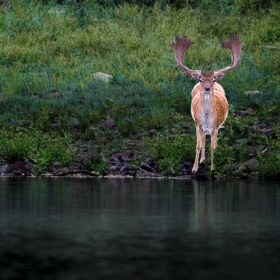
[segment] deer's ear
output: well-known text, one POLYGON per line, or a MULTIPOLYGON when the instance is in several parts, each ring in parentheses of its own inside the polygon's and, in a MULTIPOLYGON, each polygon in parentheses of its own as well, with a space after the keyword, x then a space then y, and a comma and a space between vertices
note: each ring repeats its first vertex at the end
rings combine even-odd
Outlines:
POLYGON ((191 77, 195 79, 197 81, 201 80, 200 79, 201 74, 197 73, 191 73, 191 77))
POLYGON ((225 74, 218 74, 217 76, 216 74, 214 78, 215 82, 216 82, 222 79, 224 75, 225 74))

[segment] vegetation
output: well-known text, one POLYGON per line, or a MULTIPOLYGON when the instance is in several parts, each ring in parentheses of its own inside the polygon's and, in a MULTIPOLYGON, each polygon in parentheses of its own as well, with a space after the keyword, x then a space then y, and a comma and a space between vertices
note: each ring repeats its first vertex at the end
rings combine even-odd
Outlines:
POLYGON ((66 166, 75 161, 76 154, 73 146, 89 143, 92 148, 91 169, 105 169, 102 157, 108 157, 119 150, 129 148, 133 139, 143 139, 144 144, 141 149, 158 161, 162 171, 171 168, 177 172, 181 161, 193 161, 195 145, 195 129, 190 114, 190 92, 195 83, 174 65, 173 52, 169 45, 176 35, 186 35, 195 42, 186 55, 186 64, 195 69, 201 68, 205 60, 213 58, 215 70, 226 66, 231 62, 229 50, 222 49, 218 43, 232 35, 238 35, 244 42, 244 54, 239 67, 226 75, 221 82, 226 92, 231 108, 224 129, 220 131, 215 163, 218 174, 233 174, 232 167, 253 157, 259 160, 259 168, 255 175, 278 177, 280 173, 279 141, 280 133, 279 115, 280 103, 280 31, 278 24, 280 17, 280 6, 277 1, 239 0, 184 1, 180 0, 159 1, 87 0, 81 1, 67 0, 61 1, 13 0, 11 6, 0 4, 0 102, 0 146, 1 154, 7 161, 24 160, 32 163, 34 174, 39 174, 46 167, 57 161, 66 166), (93 78, 95 72, 104 72, 113 76, 109 83, 93 78), (103 122, 110 119, 114 121, 114 126, 106 127, 103 122), (253 109, 251 114, 238 114, 249 107, 253 109), (157 132, 150 137, 146 132, 152 129, 157 132), (244 94, 249 91, 258 91, 258 94, 244 94), (188 129, 183 128, 183 124, 188 124, 188 129))

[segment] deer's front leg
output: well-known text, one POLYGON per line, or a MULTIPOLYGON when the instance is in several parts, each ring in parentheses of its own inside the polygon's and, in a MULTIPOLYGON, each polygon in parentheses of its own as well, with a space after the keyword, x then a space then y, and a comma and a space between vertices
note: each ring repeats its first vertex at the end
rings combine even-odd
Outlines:
POLYGON ((200 129, 198 125, 196 128, 197 143, 196 148, 196 155, 195 160, 192 171, 194 174, 197 171, 198 167, 198 162, 200 151, 202 147, 202 142, 203 134, 204 134, 201 129, 200 129))
POLYGON ((201 152, 201 157, 199 162, 202 163, 204 161, 205 157, 205 142, 206 134, 203 132, 201 132, 201 145, 202 143, 201 152))
POLYGON ((217 139, 218 129, 214 129, 214 130, 211 135, 211 170, 215 170, 214 159, 214 152, 217 146, 217 139))

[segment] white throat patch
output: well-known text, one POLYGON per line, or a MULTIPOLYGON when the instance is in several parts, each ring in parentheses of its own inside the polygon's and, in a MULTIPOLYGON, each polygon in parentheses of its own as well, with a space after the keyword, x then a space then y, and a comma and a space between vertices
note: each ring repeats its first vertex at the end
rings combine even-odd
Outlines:
POLYGON ((205 101, 209 101, 210 97, 210 91, 208 92, 204 92, 204 99, 205 101))

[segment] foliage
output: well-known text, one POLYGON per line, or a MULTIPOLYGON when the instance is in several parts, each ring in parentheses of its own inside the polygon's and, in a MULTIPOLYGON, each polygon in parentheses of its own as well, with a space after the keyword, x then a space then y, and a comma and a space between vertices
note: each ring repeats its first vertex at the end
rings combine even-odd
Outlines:
POLYGON ((153 157, 158 160, 159 170, 165 172, 177 173, 179 171, 180 163, 186 160, 193 160, 195 154, 196 138, 194 133, 186 133, 181 129, 182 125, 185 120, 185 117, 173 110, 170 110, 170 118, 172 121, 172 125, 163 133, 159 133, 154 137, 146 137, 143 139, 146 147, 147 147, 147 153, 153 157))
POLYGON ((193 159, 195 155, 195 150, 196 140, 195 135, 191 134, 181 135, 174 135, 166 137, 160 134, 155 138, 144 138, 144 141, 147 147, 148 151, 150 155, 158 160, 159 166, 159 170, 164 172, 172 170, 176 173, 179 171, 180 163, 185 159, 193 159))
POLYGON ((272 136, 265 152, 261 153, 258 154, 258 160, 260 161, 260 165, 261 175, 267 178, 280 178, 280 140, 280 126, 278 125, 277 125, 274 130, 275 135, 272 135, 272 136))
POLYGON ((278 178, 280 177, 280 156, 278 151, 277 153, 274 151, 269 151, 265 156, 259 155, 258 158, 260 162, 261 170, 261 175, 267 178, 273 179, 278 178))
POLYGON ((63 137, 52 134, 43 134, 32 128, 25 129, 19 127, 17 132, 12 133, 6 130, 0 130, 0 147, 2 155, 9 161, 12 162, 16 160, 25 160, 34 166, 33 171, 36 173, 40 172, 44 168, 49 166, 55 162, 59 162, 63 166, 68 166, 72 161, 72 152, 69 146, 71 138, 67 134, 63 137))

